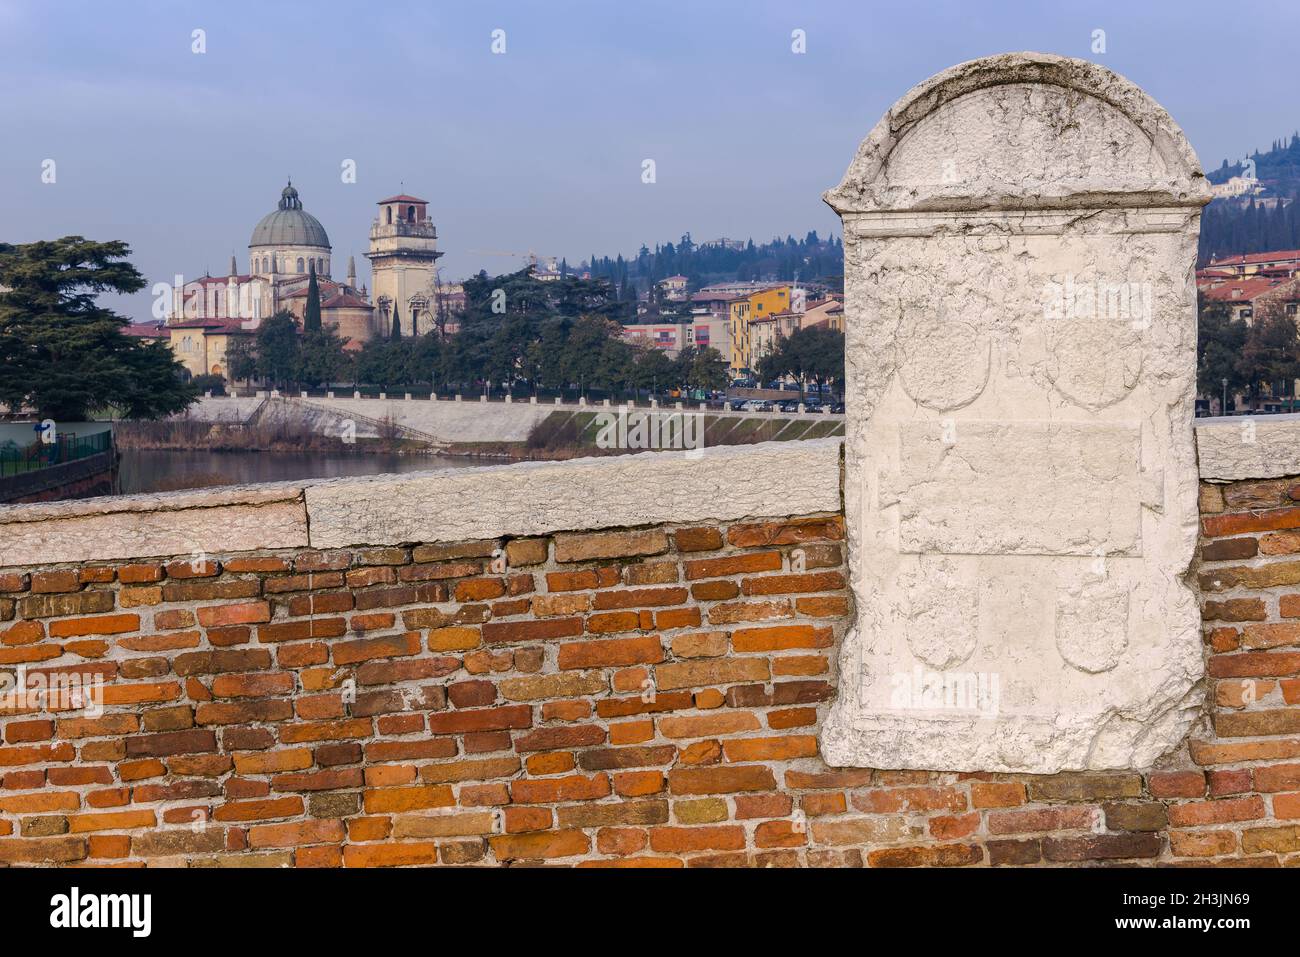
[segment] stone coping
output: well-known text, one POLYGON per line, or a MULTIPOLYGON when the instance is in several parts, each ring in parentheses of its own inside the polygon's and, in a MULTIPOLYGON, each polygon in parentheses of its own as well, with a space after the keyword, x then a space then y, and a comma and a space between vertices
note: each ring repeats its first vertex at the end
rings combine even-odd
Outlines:
POLYGON ((0 567, 226 553, 281 548, 320 548, 464 540, 655 524, 771 517, 841 511, 840 438, 705 448, 698 453, 676 451, 322 480, 228 487, 162 494, 120 496, 0 507, 0 567))
POLYGON ((1234 481, 1246 479, 1268 479, 1300 474, 1300 414, 1229 416, 1196 419, 1196 430, 1200 478, 1212 481, 1234 481))

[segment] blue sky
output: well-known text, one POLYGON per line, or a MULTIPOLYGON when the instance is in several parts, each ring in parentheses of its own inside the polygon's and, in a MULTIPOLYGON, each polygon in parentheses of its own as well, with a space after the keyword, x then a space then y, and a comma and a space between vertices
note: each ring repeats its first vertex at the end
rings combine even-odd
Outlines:
MULTIPOLYGON (((1180 123, 1208 169, 1300 127, 1294 68, 1300 6, 1294 3, 1102 2, 694 2, 279 2, 140 0, 129 3, 0 0, 0 239, 17 243, 71 234, 130 242, 135 263, 151 282, 226 271, 232 252, 244 267, 251 228, 275 203, 288 174, 332 238, 336 279, 351 253, 368 282, 364 252, 375 201, 403 189, 427 199, 439 232, 445 278, 517 268, 518 260, 469 253, 474 249, 527 250, 579 260, 691 235, 696 239, 838 232, 838 221, 819 197, 840 178, 858 143, 893 102, 917 82, 954 63, 993 53, 1030 49, 1094 59, 1145 87, 1180 123), (42 160, 57 162, 57 183, 41 183, 42 160), (655 160, 657 183, 641 183, 642 160, 655 160), (807 53, 790 52, 794 29, 806 31, 807 53), (206 54, 191 53, 194 29, 206 30, 206 54), (341 163, 356 161, 357 183, 341 182, 341 163), (495 29, 505 30, 506 54, 490 51, 495 29), (1090 51, 1096 29, 1106 33, 1106 53, 1090 51)), ((145 293, 118 303, 134 319, 149 318, 145 293)))

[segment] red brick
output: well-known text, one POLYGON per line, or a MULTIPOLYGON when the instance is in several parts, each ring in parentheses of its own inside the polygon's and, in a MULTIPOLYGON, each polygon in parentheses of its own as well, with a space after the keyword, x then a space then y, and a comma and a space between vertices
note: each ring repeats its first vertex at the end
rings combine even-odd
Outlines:
POLYGON ((513 643, 551 640, 557 638, 577 636, 583 632, 583 622, 581 618, 554 618, 537 621, 495 622, 485 623, 482 627, 482 636, 484 641, 490 643, 513 643))
POLYGON ((430 714, 428 720, 430 734, 458 734, 475 731, 485 731, 528 728, 532 723, 532 708, 525 705, 514 705, 495 708, 469 710, 430 714))
POLYGON ((682 563, 688 580, 728 577, 745 573, 779 570, 783 568, 783 559, 781 553, 773 551, 726 556, 720 558, 689 560, 682 563))
POLYGON ((48 626, 50 637, 69 637, 87 635, 102 635, 127 633, 138 630, 140 626, 139 616, 134 614, 120 614, 51 621, 48 626))
POLYGON ((796 574, 743 579, 741 583, 742 592, 747 595, 771 595, 809 593, 838 590, 844 588, 846 583, 843 575, 839 572, 821 572, 817 573, 796 574))
POLYGON ((664 659, 662 643, 657 636, 619 639, 593 640, 576 643, 566 643, 559 646, 558 667, 562 670, 656 663, 664 659))
POLYGON ((1210 515, 1202 518, 1202 528, 1205 536, 1216 537, 1300 527, 1300 507, 1288 507, 1247 512, 1234 512, 1217 515, 1210 515))
POLYGON ((1176 805, 1169 807, 1169 821, 1173 827, 1185 827, 1227 823, 1260 819, 1266 816, 1266 811, 1262 797, 1255 795, 1243 798, 1233 798, 1176 805))

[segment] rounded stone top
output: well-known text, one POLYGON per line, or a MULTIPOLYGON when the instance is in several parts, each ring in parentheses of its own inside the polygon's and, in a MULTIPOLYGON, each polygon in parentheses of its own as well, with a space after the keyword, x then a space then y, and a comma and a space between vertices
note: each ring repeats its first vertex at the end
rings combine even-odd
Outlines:
POLYGON ((1047 54, 1027 52, 1002 54, 958 64, 917 85, 894 104, 861 144, 841 183, 823 196, 836 212, 1004 210, 1153 206, 1201 206, 1210 200, 1209 187, 1197 158, 1181 130, 1164 109, 1134 83, 1093 62, 1047 54))
POLYGON ((290 183, 283 189, 277 209, 263 217, 254 228, 249 244, 250 248, 264 246, 287 247, 310 246, 323 248, 327 250, 331 248, 326 231, 318 220, 304 210, 297 191, 290 183))

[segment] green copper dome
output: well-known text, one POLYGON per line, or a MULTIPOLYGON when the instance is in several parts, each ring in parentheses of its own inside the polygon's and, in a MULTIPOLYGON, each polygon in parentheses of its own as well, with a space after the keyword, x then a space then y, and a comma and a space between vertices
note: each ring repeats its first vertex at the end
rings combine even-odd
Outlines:
POLYGON ((249 243, 249 247, 270 246, 280 247, 299 246, 313 246, 327 249, 331 248, 325 229, 315 217, 303 210, 296 188, 290 183, 283 190, 277 209, 261 219, 255 228, 249 243))

